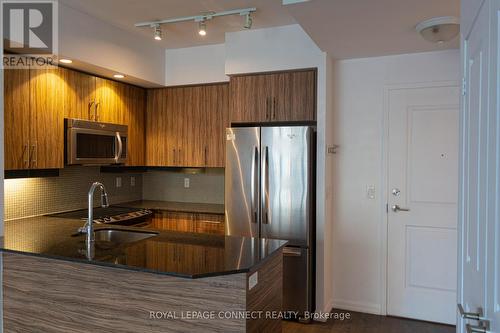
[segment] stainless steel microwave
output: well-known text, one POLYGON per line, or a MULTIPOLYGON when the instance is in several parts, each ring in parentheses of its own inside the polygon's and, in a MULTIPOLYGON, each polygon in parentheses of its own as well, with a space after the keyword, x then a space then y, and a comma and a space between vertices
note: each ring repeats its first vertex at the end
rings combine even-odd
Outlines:
POLYGON ((68 165, 100 165, 123 164, 127 162, 127 146, 128 126, 77 119, 65 119, 66 141, 66 160, 68 165))

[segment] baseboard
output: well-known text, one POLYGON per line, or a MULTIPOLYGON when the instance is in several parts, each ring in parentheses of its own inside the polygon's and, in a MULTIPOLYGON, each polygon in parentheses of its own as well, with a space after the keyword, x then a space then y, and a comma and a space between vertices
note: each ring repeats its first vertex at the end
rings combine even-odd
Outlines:
POLYGON ((381 308, 379 304, 372 303, 356 302, 345 300, 337 299, 332 301, 332 307, 338 309, 353 311, 378 315, 381 315, 381 308))
MULTIPOLYGON (((326 304, 323 309, 324 310, 316 310, 317 312, 320 311, 326 313, 330 313, 333 307, 333 299, 330 299, 330 300, 326 302, 326 304)), ((325 318, 326 319, 320 318, 318 318, 313 321, 322 322, 326 322, 327 319, 325 318)))

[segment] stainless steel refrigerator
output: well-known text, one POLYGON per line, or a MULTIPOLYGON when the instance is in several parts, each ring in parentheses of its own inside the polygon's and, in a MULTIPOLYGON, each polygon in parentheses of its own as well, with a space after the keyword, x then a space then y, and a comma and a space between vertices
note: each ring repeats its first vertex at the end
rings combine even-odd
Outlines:
POLYGON ((226 129, 225 207, 226 213, 226 234, 251 237, 271 238, 288 240, 289 244, 284 250, 283 303, 284 311, 298 311, 302 318, 304 311, 313 311, 314 272, 315 189, 315 128, 307 126, 287 126, 285 127, 235 127, 226 129))

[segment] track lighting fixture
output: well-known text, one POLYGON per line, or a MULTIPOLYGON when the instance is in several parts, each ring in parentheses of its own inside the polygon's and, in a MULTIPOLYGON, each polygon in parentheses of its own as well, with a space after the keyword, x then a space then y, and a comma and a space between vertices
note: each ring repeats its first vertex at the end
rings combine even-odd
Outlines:
POLYGON ((181 17, 155 21, 135 23, 135 27, 150 27, 154 29, 154 39, 158 40, 162 40, 162 34, 161 25, 181 22, 190 21, 198 22, 199 27, 198 31, 199 35, 204 36, 207 34, 206 25, 206 21, 210 20, 216 17, 222 16, 235 15, 245 16, 245 22, 243 28, 246 29, 251 29, 253 21, 251 14, 256 11, 256 8, 246 8, 242 9, 238 9, 219 12, 206 12, 195 16, 181 17))
POLYGON ((203 20, 199 22, 199 28, 198 32, 200 36, 206 36, 207 32, 206 28, 206 24, 205 20, 203 20))
POLYGON ((155 24, 153 25, 154 29, 154 39, 160 41, 162 40, 162 32, 160 24, 155 24))
POLYGON ((244 29, 251 29, 253 22, 253 20, 251 16, 251 14, 250 12, 245 15, 245 22, 244 29))

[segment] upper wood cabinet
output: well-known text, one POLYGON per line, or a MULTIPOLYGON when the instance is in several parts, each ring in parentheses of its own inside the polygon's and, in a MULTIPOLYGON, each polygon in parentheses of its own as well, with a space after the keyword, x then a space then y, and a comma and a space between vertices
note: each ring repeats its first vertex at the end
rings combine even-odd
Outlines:
POLYGON ((198 167, 224 167, 224 131, 228 121, 228 84, 212 84, 206 85, 153 89, 148 91, 146 131, 146 165, 151 166, 198 167))
POLYGON ((57 68, 55 69, 30 69, 30 142, 30 158, 31 168, 36 169, 64 168, 64 118, 63 107, 64 99, 63 95, 64 87, 64 82, 61 78, 63 73, 57 68))
POLYGON ((316 121, 316 69, 292 71, 275 73, 249 74, 232 76, 230 82, 230 123, 251 123, 274 122, 303 121, 316 121))
POLYGON ((115 123, 128 125, 128 166, 143 166, 145 162, 145 123, 146 93, 144 89, 60 67, 58 68, 15 70, 5 70, 4 84, 5 106, 4 114, 5 130, 5 170, 64 168, 64 117, 115 123))
POLYGON ((30 76, 29 70, 5 69, 4 72, 4 144, 5 170, 12 170, 28 169, 30 167, 29 158, 30 120, 30 95, 29 82, 30 76))
POLYGON ((62 72, 58 69, 17 69, 4 71, 4 80, 5 84, 4 91, 5 98, 4 111, 5 132, 4 136, 5 152, 5 169, 10 170, 62 168, 64 164, 64 136, 63 109, 61 96, 64 88, 60 79, 62 72))

